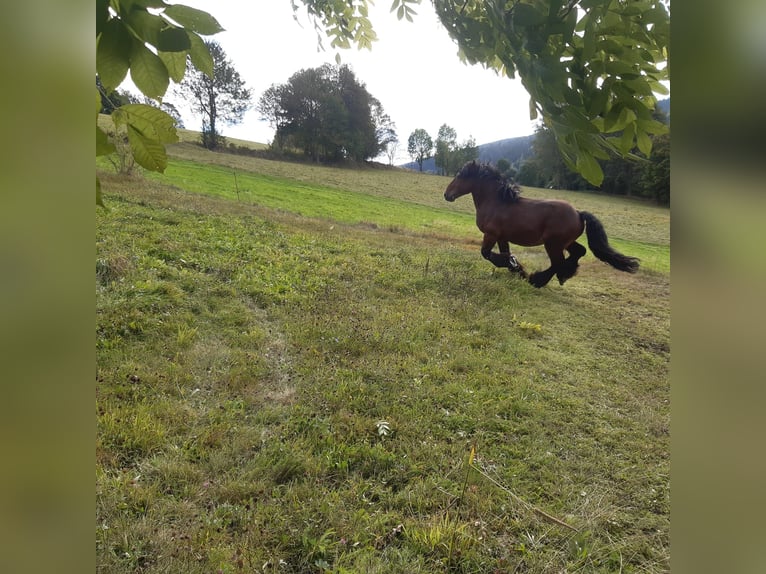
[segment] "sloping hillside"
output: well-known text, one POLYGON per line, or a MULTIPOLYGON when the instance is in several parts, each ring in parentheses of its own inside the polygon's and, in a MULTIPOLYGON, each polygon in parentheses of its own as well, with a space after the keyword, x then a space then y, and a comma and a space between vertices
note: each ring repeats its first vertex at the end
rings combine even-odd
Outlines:
MULTIPOLYGON (((107 210, 96 210, 96 570, 111 573, 362 572, 372 574, 467 572, 637 572, 658 574, 669 571, 669 402, 670 324, 668 259, 669 211, 597 195, 561 193, 601 218, 609 234, 627 254, 648 246, 658 249, 666 265, 622 274, 586 254, 579 274, 562 287, 555 282, 542 290, 490 266, 480 255, 470 199, 448 204, 441 195, 446 178, 394 169, 334 169, 212 153, 186 143, 176 145, 164 176, 124 177, 100 170, 107 210)), ((548 264, 543 248, 517 251, 530 271, 548 264)))

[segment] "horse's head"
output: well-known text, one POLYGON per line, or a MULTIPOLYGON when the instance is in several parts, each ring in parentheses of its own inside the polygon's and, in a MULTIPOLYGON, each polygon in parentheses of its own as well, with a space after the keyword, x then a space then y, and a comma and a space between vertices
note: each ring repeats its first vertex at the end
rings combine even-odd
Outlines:
POLYGON ((452 202, 459 197, 472 192, 475 186, 471 180, 475 176, 479 169, 479 164, 474 160, 465 164, 458 172, 453 180, 447 187, 444 193, 445 200, 452 202))
POLYGON ((502 201, 512 203, 518 200, 520 189, 516 184, 506 178, 492 165, 487 163, 479 163, 474 160, 468 162, 460 169, 455 177, 445 190, 444 196, 447 201, 453 201, 459 197, 470 193, 474 194, 474 198, 481 197, 487 197, 494 193, 498 195, 502 201))

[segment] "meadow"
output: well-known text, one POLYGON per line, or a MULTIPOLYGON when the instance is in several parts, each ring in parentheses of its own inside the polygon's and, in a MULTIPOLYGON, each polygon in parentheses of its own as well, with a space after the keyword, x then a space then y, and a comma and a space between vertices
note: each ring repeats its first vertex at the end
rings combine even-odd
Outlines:
MULTIPOLYGON (((623 274, 586 255, 576 278, 539 290, 482 260, 469 197, 448 205, 441 196, 449 179, 387 168, 342 169, 207 152, 188 141, 169 147, 172 159, 165 175, 118 176, 97 163, 108 210, 96 209, 96 346, 97 350, 96 543, 98 572, 382 572, 669 572, 669 210, 597 194, 525 189, 528 196, 558 196, 598 215, 616 248, 643 259, 637 275, 623 274)), ((548 266, 543 248, 513 249, 529 271, 548 266)))

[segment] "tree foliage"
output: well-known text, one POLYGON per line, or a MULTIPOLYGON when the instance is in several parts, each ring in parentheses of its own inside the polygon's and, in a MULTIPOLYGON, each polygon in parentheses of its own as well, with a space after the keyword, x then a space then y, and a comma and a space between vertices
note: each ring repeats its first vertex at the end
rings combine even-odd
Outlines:
POLYGON ((272 86, 263 93, 256 107, 264 120, 268 121, 275 130, 274 146, 278 148, 291 147, 302 150, 304 154, 316 161, 337 161, 348 159, 363 161, 375 157, 385 150, 389 143, 397 139, 395 127, 379 101, 368 92, 364 84, 359 81, 350 67, 326 64, 321 67, 301 70, 293 75, 285 84, 272 86))
POLYGON ((666 126, 651 116, 657 102, 654 94, 667 94, 661 82, 668 79, 669 15, 665 0, 432 0, 442 23, 459 46, 461 59, 473 64, 477 63, 512 78, 518 75, 530 96, 530 114, 533 119, 540 116, 555 138, 565 163, 595 185, 601 184, 603 173, 597 159, 607 160, 612 154, 628 158, 635 146, 647 157, 651 151, 651 135, 665 133, 666 126))
POLYGON ((408 153, 413 160, 419 165, 419 171, 423 170, 423 163, 426 159, 430 158, 434 147, 433 141, 430 135, 423 128, 418 128, 409 135, 408 142, 408 153))
POLYGON ((219 123, 231 125, 241 122, 244 114, 251 106, 251 93, 219 43, 213 40, 206 40, 205 44, 212 58, 213 64, 213 74, 209 75, 193 68, 191 65, 178 89, 191 104, 193 111, 202 116, 202 145, 209 149, 217 149, 222 144, 222 137, 218 127, 219 123))
POLYGON ((449 171, 451 155, 457 147, 457 134, 454 128, 446 124, 442 124, 438 131, 435 143, 435 152, 434 161, 435 165, 442 175, 446 175, 449 171))
POLYGON ((453 175, 467 162, 478 157, 478 148, 475 141, 472 137, 460 144, 457 141, 457 132, 450 126, 443 124, 439 129, 435 143, 435 165, 440 171, 442 175, 453 175))

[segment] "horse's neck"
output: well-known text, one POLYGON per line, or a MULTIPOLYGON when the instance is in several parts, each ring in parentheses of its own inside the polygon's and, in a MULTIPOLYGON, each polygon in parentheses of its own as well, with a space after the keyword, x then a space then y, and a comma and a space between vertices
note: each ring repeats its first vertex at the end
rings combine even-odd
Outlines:
POLYGON ((481 208, 486 206, 492 203, 497 201, 498 196, 496 190, 491 190, 483 186, 480 191, 471 193, 477 213, 481 208))

